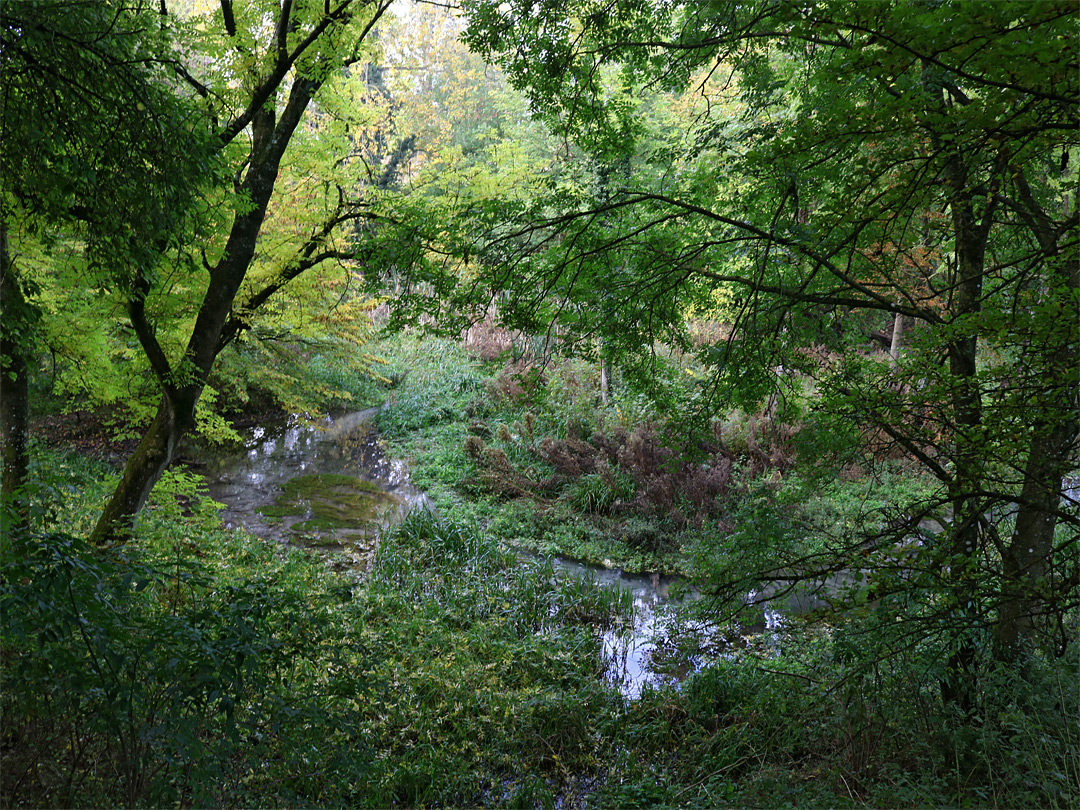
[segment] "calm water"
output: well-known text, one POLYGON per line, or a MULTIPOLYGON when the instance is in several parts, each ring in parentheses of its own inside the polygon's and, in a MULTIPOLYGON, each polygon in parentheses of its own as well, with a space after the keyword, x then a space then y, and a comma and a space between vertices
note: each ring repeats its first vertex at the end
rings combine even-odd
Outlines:
MULTIPOLYGON (((412 485, 405 463, 388 458, 371 421, 378 409, 374 408, 326 419, 313 424, 295 417, 268 422, 243 432, 244 444, 209 460, 204 470, 211 497, 225 506, 222 515, 226 524, 274 541, 333 551, 330 558, 335 566, 363 570, 371 565, 380 535, 402 519, 413 507, 434 508, 427 496, 412 485), (258 510, 274 506, 288 480, 320 474, 347 475, 369 482, 393 497, 395 507, 382 513, 374 524, 360 529, 294 532, 289 526, 310 514, 288 519, 265 518, 258 510)), ((678 608, 683 601, 696 599, 698 594, 677 578, 630 573, 554 557, 552 564, 573 576, 590 577, 606 587, 630 591, 635 609, 634 622, 603 634, 607 680, 629 697, 636 697, 647 684, 655 686, 678 682, 688 673, 741 645, 741 633, 766 634, 783 626, 784 618, 779 610, 766 610, 764 625, 739 631, 723 630, 706 622, 690 623, 678 608), (701 640, 689 650, 684 643, 688 637, 701 640)), ((816 605, 783 605, 783 611, 800 612, 816 605)), ((749 602, 761 598, 765 593, 748 594, 749 602)))
POLYGON ((310 424, 295 417, 270 422, 244 431, 244 445, 208 461, 204 471, 211 497, 226 506, 221 515, 228 526, 245 528, 254 534, 272 540, 308 546, 316 545, 335 551, 337 561, 353 567, 365 568, 370 564, 380 533, 401 520, 413 508, 429 504, 427 497, 412 485, 405 462, 388 459, 371 422, 377 407, 310 424), (309 531, 300 536, 288 528, 299 519, 269 519, 259 513, 259 509, 274 506, 286 482, 298 477, 319 474, 346 475, 371 483, 394 497, 396 507, 382 513, 376 524, 360 530, 309 531))

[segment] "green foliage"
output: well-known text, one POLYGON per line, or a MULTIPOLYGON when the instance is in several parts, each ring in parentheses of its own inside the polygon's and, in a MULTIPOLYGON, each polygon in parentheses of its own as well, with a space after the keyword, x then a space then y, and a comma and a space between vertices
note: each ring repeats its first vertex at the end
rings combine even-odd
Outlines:
MULTIPOLYGON (((203 196, 223 179, 209 120, 194 96, 167 79, 182 59, 165 17, 142 3, 117 7, 52 0, 33 0, 3 9, 2 28, 5 75, 3 98, 3 149, 0 155, 0 221, 5 231, 5 271, 20 279, 39 321, 19 337, 28 356, 46 352, 55 392, 80 403, 107 406, 117 417, 139 425, 147 420, 149 402, 159 393, 135 332, 116 321, 132 301, 137 309, 156 310, 163 302, 149 293, 155 285, 170 286, 177 299, 164 307, 173 321, 202 285, 190 278, 195 267, 180 254, 190 231, 212 226, 203 196)), ((168 352, 177 348, 167 328, 158 336, 168 352)))
POLYGON ((565 495, 573 507, 582 512, 596 514, 610 514, 616 505, 632 500, 635 493, 635 486, 633 481, 626 473, 605 471, 608 474, 598 473, 583 475, 574 482, 565 495))
POLYGON ((170 459, 170 451, 184 434, 200 428, 211 442, 233 438, 221 410, 249 404, 312 412, 341 406, 368 392, 378 361, 360 350, 370 324, 353 263, 368 232, 359 224, 377 218, 373 202, 398 179, 392 165, 374 175, 369 168, 387 158, 364 150, 363 140, 376 129, 372 88, 352 66, 371 55, 367 40, 387 4, 346 2, 321 10, 294 4, 255 3, 214 13, 203 4, 106 6, 61 0, 37 0, 4 10, 2 29, 6 72, 13 80, 4 85, 3 211, 5 282, 9 275, 7 241, 9 221, 15 270, 44 316, 42 327, 22 345, 50 351, 55 388, 81 407, 107 407, 121 431, 169 434, 143 443, 98 521, 98 539, 120 537, 170 459), (247 357, 214 375, 216 356, 228 347, 247 357), (255 333, 251 351, 236 346, 249 331, 255 333), (316 355, 313 374, 294 374, 316 355))
MULTIPOLYGON (((552 359, 541 367, 475 363, 457 346, 441 339, 420 343, 408 335, 397 345, 389 341, 379 348, 400 379, 377 418, 384 433, 410 462, 413 480, 444 508, 480 521, 509 542, 537 551, 637 570, 680 569, 685 564, 679 559, 685 536, 698 535, 702 524, 722 518, 736 483, 731 451, 708 436, 690 432, 677 417, 660 430, 643 420, 666 409, 644 391, 634 389, 619 377, 606 407, 600 401, 596 366, 580 360, 552 359)), ((744 448, 733 442, 747 480, 791 463, 783 426, 764 427, 765 422, 750 420, 744 448)), ((694 393, 690 375, 681 370, 671 380, 659 382, 652 390, 664 389, 682 401, 694 393)), ((661 368, 678 368, 674 354, 661 368)))
POLYGON ((31 534, 4 538, 0 607, 3 803, 9 805, 387 806, 391 804, 474 806, 787 806, 1072 806, 1080 795, 1077 749, 1076 655, 1032 658, 1024 675, 1002 668, 981 683, 975 716, 963 718, 940 703, 938 644, 891 603, 814 631, 791 618, 786 628, 750 640, 744 649, 721 639, 740 636, 687 612, 657 644, 672 668, 709 656, 680 687, 648 689, 631 702, 602 682, 602 632, 620 633, 628 618, 630 594, 562 574, 547 561, 523 559, 503 543, 536 515, 517 506, 518 526, 481 504, 474 515, 491 521, 488 528, 427 511, 416 512, 382 542, 373 569, 360 581, 334 574, 320 557, 223 530, 197 475, 173 470, 158 485, 131 544, 109 551, 96 550, 58 528, 85 525, 107 483, 102 466, 38 450, 34 466, 39 495, 31 534))
POLYGON ((386 405, 375 419, 380 432, 392 441, 401 439, 410 432, 460 419, 467 402, 475 396, 480 387, 481 375, 477 364, 468 358, 458 343, 447 340, 420 341, 415 336, 404 339, 384 353, 387 364, 387 376, 401 381, 389 395, 386 405))
POLYGON ((155 10, 139 4, 118 9, 52 0, 35 0, 4 9, 2 32, 8 80, 4 89, 3 219, 17 212, 36 220, 39 226, 84 223, 89 255, 96 275, 92 286, 108 287, 125 282, 125 261, 144 266, 155 264, 159 252, 182 235, 182 223, 204 183, 212 177, 213 163, 209 124, 191 98, 160 80, 160 72, 178 56, 170 33, 155 10))
MULTIPOLYGON (((95 551, 82 540, 57 533, 27 535, 4 543, 3 680, 5 804, 159 804, 377 806, 399 801, 473 804, 554 780, 591 768, 598 744, 589 716, 618 708, 619 698, 598 683, 600 645, 593 628, 611 627, 628 609, 627 597, 560 575, 544 564, 522 567, 492 538, 427 513, 417 513, 383 543, 376 566, 364 586, 334 576, 318 558, 222 530, 196 476, 178 471, 163 478, 139 524, 139 539, 110 553, 95 551)), ((59 465, 62 480, 100 473, 59 465)), ((68 493, 58 486, 52 494, 61 509, 68 493)))
POLYGON ((34 442, 32 446, 30 472, 28 484, 31 506, 31 523, 45 532, 68 532, 77 536, 89 531, 101 502, 115 482, 115 473, 104 463, 73 452, 47 452, 40 443, 34 442))
POLYGON ((384 747, 375 776, 383 801, 472 804, 509 794, 521 796, 562 775, 589 770, 601 742, 587 718, 618 707, 618 698, 598 684, 600 642, 586 627, 607 625, 627 607, 603 591, 556 576, 550 565, 521 566, 489 536, 422 511, 411 516, 380 549, 369 587, 357 596, 367 605, 369 631, 395 650, 370 674, 382 685, 368 720, 384 747))
POLYGON ((5 547, 4 624, 5 803, 43 805, 95 804, 101 806, 189 802, 222 806, 249 801, 290 803, 300 796, 309 800, 357 781, 365 768, 359 740, 345 729, 356 685, 341 674, 341 648, 323 644, 334 624, 331 610, 341 601, 332 588, 310 589, 316 572, 312 563, 190 524, 186 528, 162 514, 149 520, 147 549, 128 548, 102 556, 81 540, 60 534, 33 535, 5 547), (296 682, 309 681, 310 688, 296 690, 296 682))
MULTIPOLYGON (((320 323, 305 323, 303 317, 277 317, 271 313, 241 341, 223 352, 215 366, 212 382, 221 389, 220 402, 199 403, 208 411, 255 411, 273 409, 288 413, 323 413, 346 409, 356 410, 382 400, 383 361, 365 348, 370 326, 365 312, 346 312, 320 323)), ((324 300, 317 302, 332 308, 333 301, 324 300)), ((201 429, 202 435, 212 438, 205 430, 201 429)))
MULTIPOLYGON (((184 24, 149 9, 38 2, 3 10, 4 50, 17 67, 6 86, 3 216, 20 243, 19 268, 37 311, 18 326, 53 352, 59 392, 145 422, 161 389, 146 384, 152 361, 166 387, 195 380, 183 357, 209 274, 226 264, 226 221, 268 208, 231 310, 224 355, 195 414, 208 438, 230 436, 217 407, 271 405, 302 411, 387 400, 376 421, 444 512, 416 514, 385 542, 363 583, 337 578, 303 555, 223 532, 194 475, 166 472, 126 549, 94 552, 81 539, 109 486, 107 474, 81 460, 41 454, 32 469, 32 532, 3 538, 2 623, 5 804, 673 806, 677 805, 1069 806, 1079 802, 1075 506, 1057 495, 1076 465, 1076 75, 1075 11, 1060 4, 789 3, 542 5, 482 1, 470 6, 469 43, 498 59, 527 102, 456 44, 457 23, 419 10, 386 45, 392 80, 376 64, 331 75, 329 65, 357 57, 371 6, 349 19, 311 5, 243 6, 229 36, 211 36, 210 15, 184 24), (601 683, 603 633, 625 625, 627 597, 516 557, 509 544, 641 569, 690 568, 716 598, 690 608, 657 642, 656 659, 671 671, 713 657, 683 685, 628 701, 601 683), (207 177, 203 111, 245 110, 280 58, 323 21, 330 26, 283 76, 327 83, 275 175, 279 196, 200 200, 190 177, 207 177), (388 344, 386 368, 365 352, 367 309, 352 266, 303 275, 322 261, 359 259, 403 293, 391 310, 451 333, 479 316, 510 326, 513 367, 495 379, 452 340, 388 344), (716 611, 742 608, 746 593, 797 579, 833 607, 748 640, 716 611), (195 67, 170 49, 180 40, 199 56, 210 91, 194 106, 152 72, 162 65, 195 67), (871 352, 866 339, 887 321, 906 330, 899 357, 871 352), (283 8, 296 15, 278 26, 288 48, 265 47, 263 28, 283 8), (438 54, 412 39, 422 26, 438 27, 438 54), (600 404, 599 357, 615 382, 606 408, 600 404), (698 333, 693 356, 688 318, 729 321, 698 333), (392 204, 393 187, 407 179, 420 192, 392 204), (139 338, 115 319, 125 307, 139 338)), ((243 156, 268 101, 260 97, 252 120, 226 121, 223 156, 242 176, 265 162, 243 156)))
POLYGON ((722 316, 729 322, 699 346, 704 383, 682 407, 706 424, 733 405, 790 422, 806 416, 811 436, 802 444, 833 477, 861 469, 873 478, 863 498, 823 487, 830 502, 799 502, 798 490, 755 481, 748 468, 766 463, 754 424, 726 426, 749 495, 732 537, 719 539, 711 573, 746 584, 781 577, 813 583, 850 575, 853 602, 884 591, 939 641, 949 699, 971 708, 988 627, 993 627, 998 659, 1008 662, 1031 643, 1046 651, 1076 642, 1075 631, 1051 631, 1076 604, 1069 587, 1052 577, 1061 559, 1071 571, 1080 519, 1061 482, 1077 465, 1077 319, 1069 317, 1080 298, 1076 240, 1078 55, 1075 16, 1064 4, 978 5, 897 1, 869 4, 717 3, 689 6, 645 2, 604 9, 488 2, 471 6, 466 41, 509 73, 545 122, 596 158, 596 185, 571 196, 552 183, 540 201, 476 237, 494 259, 482 289, 520 329, 556 331, 566 347, 599 341, 622 366, 652 354, 657 340, 687 350, 686 317, 722 316), (673 109, 674 136, 629 101, 635 90, 673 109), (873 479, 882 465, 903 460, 919 467, 913 489, 873 479), (1022 70, 1004 67, 1023 53, 1022 70))

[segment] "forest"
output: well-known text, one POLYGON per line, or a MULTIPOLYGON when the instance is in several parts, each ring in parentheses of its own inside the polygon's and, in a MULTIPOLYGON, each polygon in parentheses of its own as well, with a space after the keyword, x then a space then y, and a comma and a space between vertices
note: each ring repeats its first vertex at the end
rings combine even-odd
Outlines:
POLYGON ((0 4, 0 807, 1071 808, 1080 801, 1080 9, 1059 0, 717 0, 685 4, 648 0, 22 0, 0 4))

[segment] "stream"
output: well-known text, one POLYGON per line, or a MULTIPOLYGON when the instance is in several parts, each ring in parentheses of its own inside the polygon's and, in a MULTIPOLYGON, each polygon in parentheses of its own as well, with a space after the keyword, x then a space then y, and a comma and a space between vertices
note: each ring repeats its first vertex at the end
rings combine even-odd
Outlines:
POLYGON ((372 561, 380 534, 403 519, 411 509, 430 505, 428 497, 411 484, 405 463, 387 458, 370 421, 379 408, 371 408, 310 424, 294 416, 243 431, 244 447, 208 460, 204 470, 211 498, 225 505, 221 515, 228 528, 243 528, 261 537, 289 544, 332 551, 339 567, 367 568, 372 561))
MULTIPOLYGON (((435 508, 429 498, 412 484, 405 462, 388 458, 372 423, 378 407, 311 422, 296 417, 274 420, 243 432, 243 447, 211 456, 203 466, 211 498, 224 505, 221 516, 229 528, 244 528, 259 537, 328 553, 328 563, 338 570, 367 570, 373 562, 380 536, 403 519, 414 508, 435 508)), ((755 626, 718 626, 707 621, 691 622, 677 605, 700 596, 680 578, 631 573, 556 557, 547 560, 570 577, 595 579, 602 587, 623 589, 631 595, 634 608, 633 624, 604 632, 605 678, 629 697, 638 697, 645 686, 678 683, 691 672, 748 644, 775 645, 790 617, 831 608, 832 598, 852 584, 854 571, 841 571, 816 584, 804 582, 793 589, 779 582, 764 583, 745 595, 745 604, 762 606, 761 618, 755 626)), ((923 533, 936 534, 943 530, 940 523, 924 520, 923 533)), ((1066 495, 1077 498, 1078 483, 1076 478, 1067 480, 1066 495)))
MULTIPOLYGON (((372 563, 380 534, 402 520, 412 508, 432 506, 428 498, 411 483, 405 462, 389 459, 371 422, 378 407, 310 423, 295 417, 268 423, 243 431, 243 447, 207 460, 204 470, 211 498, 225 505, 221 515, 228 528, 244 528, 257 536, 283 543, 332 552, 329 558, 336 568, 366 569, 372 563)), ((679 595, 673 578, 635 574, 553 557, 550 563, 572 576, 591 577, 606 587, 626 589, 632 594, 635 614, 632 626, 603 634, 607 679, 629 697, 637 697, 646 683, 656 685, 682 678, 686 671, 658 672, 650 667, 658 642, 673 621, 675 603, 681 598, 693 598, 693 594, 679 595)))

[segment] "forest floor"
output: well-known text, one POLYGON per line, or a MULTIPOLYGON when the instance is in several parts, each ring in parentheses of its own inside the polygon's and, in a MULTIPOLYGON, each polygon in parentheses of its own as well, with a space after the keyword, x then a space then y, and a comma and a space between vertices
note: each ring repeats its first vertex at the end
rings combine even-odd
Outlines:
MULTIPOLYGON (((526 563, 510 546, 646 570, 674 570, 747 553, 728 528, 748 521, 724 512, 695 525, 692 493, 730 493, 733 509, 749 490, 721 476, 724 454, 737 452, 767 500, 752 517, 765 527, 778 497, 758 422, 729 414, 708 467, 674 467, 646 425, 649 415, 627 396, 601 412, 588 366, 569 364, 546 371, 559 397, 522 399, 517 380, 460 353, 460 347, 417 341, 387 347, 402 383, 382 393, 390 404, 376 420, 392 454, 409 462, 414 483, 433 496, 441 514, 421 513, 384 539, 373 568, 357 580, 334 572, 314 555, 225 529, 213 505, 200 503, 201 478, 180 464, 164 476, 140 519, 137 538, 114 558, 80 540, 96 518, 116 470, 136 441, 116 435, 106 412, 40 416, 32 426, 48 507, 27 551, 5 556, 4 609, 1 768, 22 777, 0 783, 0 806, 396 806, 582 808, 663 807, 1069 807, 1080 797, 1074 660, 1046 661, 1030 684, 1000 672, 983 680, 978 716, 962 718, 939 701, 940 650, 929 640, 892 642, 896 616, 862 612, 822 628, 791 624, 763 644, 732 652, 676 684, 646 688, 633 700, 603 681, 603 633, 625 621, 624 607, 603 588, 561 575, 539 557, 526 563), (135 758, 122 743, 143 740, 135 758)), ((687 616, 656 649, 673 662, 695 655, 695 620, 687 616)))
POLYGON ((102 411, 73 411, 68 413, 40 416, 32 419, 30 431, 33 438, 51 448, 62 448, 118 464, 128 457, 138 444, 138 439, 130 436, 117 438, 114 426, 106 424, 106 419, 102 411))

